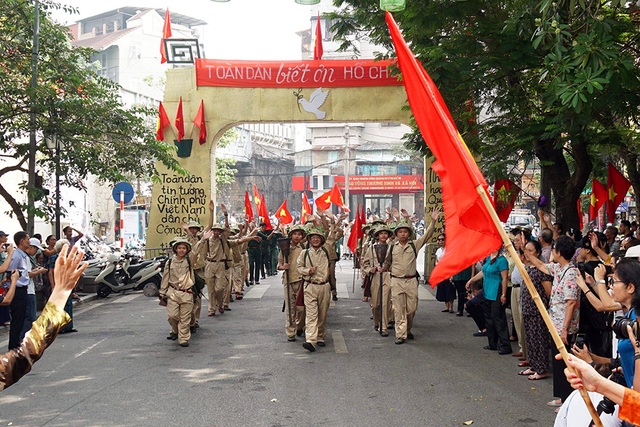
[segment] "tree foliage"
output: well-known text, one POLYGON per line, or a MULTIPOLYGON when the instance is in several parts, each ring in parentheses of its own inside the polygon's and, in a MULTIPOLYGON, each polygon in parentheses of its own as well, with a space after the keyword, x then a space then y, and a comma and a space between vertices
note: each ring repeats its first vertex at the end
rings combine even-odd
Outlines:
MULTIPOLYGON (((37 170, 40 175, 51 176, 55 175, 55 160, 47 149, 44 136, 56 135, 63 145, 60 155, 62 185, 84 189, 83 180, 91 173, 106 183, 139 177, 151 178, 156 175, 155 165, 158 160, 171 169, 183 172, 173 156, 174 147, 155 140, 153 128, 157 112, 155 108, 142 106, 126 107, 120 98, 118 85, 98 75, 89 62, 91 50, 83 48, 72 48, 69 29, 52 21, 48 10, 63 7, 55 2, 45 1, 41 2, 38 65, 38 79, 35 91, 30 87, 34 13, 33 2, 25 0, 4 0, 0 5, 0 151, 5 161, 0 171, 0 176, 15 171, 27 172, 28 138, 31 128, 29 118, 33 106, 36 116, 36 129, 38 137, 37 170)), ((14 194, 10 194, 0 183, 0 194, 9 205, 22 226, 26 228, 26 214, 28 210, 39 216, 47 217, 46 200, 41 190, 33 189, 36 206, 27 206, 14 194)))
MULTIPOLYGON (((537 158, 542 168, 543 194, 550 195, 544 188, 550 188, 555 200, 558 218, 568 227, 577 227, 576 201, 591 176, 602 177, 609 161, 615 161, 622 152, 637 153, 636 131, 640 96, 640 71, 638 67, 638 27, 633 10, 625 2, 589 0, 511 0, 503 1, 485 0, 415 0, 407 2, 407 9, 394 16, 413 51, 437 84, 464 138, 471 150, 482 155, 481 166, 489 179, 507 176, 521 163, 537 158)), ((335 33, 342 36, 347 46, 354 33, 359 33, 393 52, 383 14, 374 0, 335 0, 341 11, 332 15, 335 33)), ((413 148, 425 153, 426 149, 418 133, 409 140, 413 148)))

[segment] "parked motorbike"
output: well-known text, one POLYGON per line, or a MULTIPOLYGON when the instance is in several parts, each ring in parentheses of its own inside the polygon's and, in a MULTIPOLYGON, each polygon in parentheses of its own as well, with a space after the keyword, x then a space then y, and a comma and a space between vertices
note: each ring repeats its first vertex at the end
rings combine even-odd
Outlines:
POLYGON ((97 293, 98 297, 105 298, 113 292, 115 293, 124 292, 128 290, 143 290, 144 294, 151 297, 158 295, 162 277, 160 260, 151 260, 134 265, 128 264, 125 270, 121 264, 122 257, 116 253, 108 255, 107 263, 95 280, 97 284, 97 293))

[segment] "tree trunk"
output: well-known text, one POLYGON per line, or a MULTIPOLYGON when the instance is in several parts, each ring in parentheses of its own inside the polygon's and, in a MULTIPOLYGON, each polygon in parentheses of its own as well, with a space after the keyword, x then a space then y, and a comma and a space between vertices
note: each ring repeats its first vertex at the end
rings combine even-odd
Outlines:
POLYGON ((621 151, 621 156, 624 160, 627 176, 632 185, 633 191, 635 196, 636 204, 636 217, 640 219, 640 205, 638 202, 638 198, 640 194, 640 170, 638 166, 640 158, 640 155, 631 151, 627 146, 627 150, 621 151))

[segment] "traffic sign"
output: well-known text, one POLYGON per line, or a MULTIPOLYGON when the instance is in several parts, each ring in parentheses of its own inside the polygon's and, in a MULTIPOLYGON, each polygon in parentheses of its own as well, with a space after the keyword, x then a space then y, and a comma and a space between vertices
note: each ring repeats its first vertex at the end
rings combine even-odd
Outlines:
POLYGON ((115 185, 112 191, 112 195, 115 201, 119 203, 120 201, 120 193, 124 191, 124 203, 129 203, 133 199, 134 195, 134 190, 131 184, 127 182, 120 182, 115 185))

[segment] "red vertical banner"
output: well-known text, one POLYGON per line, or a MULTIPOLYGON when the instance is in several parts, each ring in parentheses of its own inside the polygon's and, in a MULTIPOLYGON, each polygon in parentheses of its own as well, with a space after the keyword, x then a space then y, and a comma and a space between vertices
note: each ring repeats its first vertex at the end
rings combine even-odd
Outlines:
POLYGON ((183 106, 182 101, 182 97, 180 97, 178 108, 176 114, 175 122, 174 123, 177 129, 177 137, 178 141, 181 141, 184 137, 185 133, 184 129, 183 106))
POLYGON ((252 207, 249 196, 248 191, 245 191, 244 208, 245 214, 247 217, 248 222, 252 222, 254 220, 254 216, 252 207))
POLYGON ((194 124, 200 129, 199 138, 199 144, 203 145, 206 141, 207 134, 206 127, 204 111, 204 101, 202 100, 196 116, 194 120, 194 124))
POLYGON ((165 12, 163 31, 160 48, 161 58, 161 63, 167 62, 164 40, 168 38, 172 37, 170 17, 169 9, 167 8, 165 12))
POLYGON ((318 16, 315 33, 314 52, 314 60, 321 60, 323 55, 322 33, 321 24, 320 14, 318 11, 318 16))
POLYGON ((261 196, 258 214, 259 214, 261 221, 265 223, 266 227, 266 230, 271 230, 272 228, 272 224, 271 224, 266 205, 264 197, 264 193, 261 196))
POLYGON ((304 224, 306 223, 306 215, 312 213, 310 203, 306 194, 306 191, 303 191, 302 196, 302 200, 301 219, 301 223, 304 224))
POLYGON ((170 125, 170 121, 167 114, 161 101, 159 104, 159 114, 157 122, 156 131, 156 140, 160 141, 164 141, 164 128, 169 125, 170 125))

